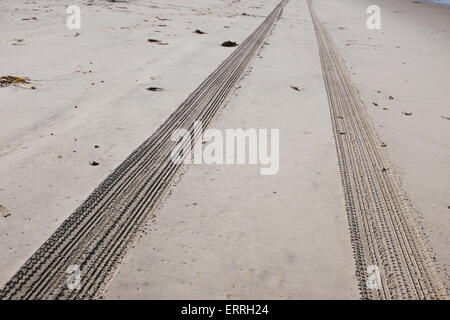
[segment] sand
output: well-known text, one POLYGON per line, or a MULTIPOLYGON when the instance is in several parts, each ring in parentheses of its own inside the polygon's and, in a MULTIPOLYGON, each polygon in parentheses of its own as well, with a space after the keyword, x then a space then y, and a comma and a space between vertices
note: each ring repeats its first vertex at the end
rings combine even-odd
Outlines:
POLYGON ((230 49, 219 46, 223 41, 230 40, 241 42, 274 7, 269 4, 257 10, 229 2, 218 2, 211 6, 204 0, 186 6, 184 1, 120 3, 97 1, 91 6, 82 5, 82 27, 79 32, 66 29, 66 6, 56 1, 22 4, 12 1, 1 4, 5 10, 1 10, 0 62, 2 74, 30 77, 35 90, 29 90, 12 86, 0 88, 1 99, 0 118, 5 120, 0 128, 0 204, 12 212, 8 218, 0 220, 0 233, 3 240, 0 244, 0 283, 5 283, 27 259, 57 228, 112 170, 116 167, 170 115, 173 111, 230 53, 230 49), (164 47, 146 41, 152 37, 170 43, 164 47), (146 91, 149 86, 163 87, 163 92, 146 91), (245 11, 258 13, 260 17, 240 16, 245 11), (20 46, 13 45, 15 39, 25 39, 20 46), (198 28, 208 33, 203 35, 193 33, 198 28), (35 16, 40 20, 20 20, 35 16), (97 161, 99 166, 88 165, 92 161, 97 161))
POLYGON ((423 236, 427 242, 431 257, 435 260, 441 279, 449 290, 450 278, 447 268, 450 264, 450 239, 449 200, 448 193, 450 182, 450 121, 443 117, 449 117, 448 88, 450 37, 450 11, 447 7, 426 3, 415 3, 411 1, 379 1, 382 17, 381 30, 367 30, 365 23, 365 9, 373 2, 365 1, 337 0, 339 1, 315 2, 317 13, 326 26, 352 73, 353 79, 367 108, 380 138, 387 144, 386 151, 407 195, 423 236), (413 113, 407 117, 402 112, 413 113), (389 101, 389 95, 395 99, 389 101), (379 105, 374 107, 373 102, 379 105))
MULTIPOLYGON (((142 142, 233 49, 219 46, 225 40, 241 42, 275 6, 277 1, 258 2, 208 1, 155 0, 151 2, 110 3, 94 0, 90 6, 82 4, 82 30, 70 31, 65 26, 65 6, 57 1, 41 1, 37 3, 1 2, 0 7, 0 74, 29 77, 35 90, 12 86, 0 89, 0 204, 11 214, 0 219, 0 283, 4 284, 26 260, 121 161, 142 142), (165 88, 160 92, 146 91, 151 86, 165 88), (164 45, 147 42, 149 38, 169 43, 164 45), (90 166, 89 161, 98 161, 98 166, 90 166), (193 34, 197 28, 207 34, 193 34)), ((359 298, 339 172, 315 37, 305 1, 290 1, 263 50, 251 65, 252 69, 218 119, 216 128, 280 128, 280 171, 278 175, 263 177, 256 166, 191 166, 121 267, 106 293, 105 298, 327 298, 359 298), (300 92, 290 89, 291 85, 303 88, 300 92)), ((365 28, 366 10, 371 1, 338 0, 315 2, 317 14, 328 29, 347 65, 354 72, 353 79, 401 180, 443 282, 449 287, 449 277, 445 267, 450 263, 448 205, 450 162, 448 89, 449 9, 435 4, 379 0, 382 11, 382 30, 370 31, 365 28)))
POLYGON ((125 261, 104 297, 115 299, 145 298, 156 299, 177 299, 187 297, 194 299, 342 299, 358 298, 345 212, 327 102, 313 30, 306 3, 289 2, 260 55, 251 66, 251 70, 213 128, 280 128, 280 172, 273 176, 261 176, 258 166, 217 166, 199 165, 190 167, 152 224, 125 261), (291 85, 301 88, 301 92, 291 89, 291 85))

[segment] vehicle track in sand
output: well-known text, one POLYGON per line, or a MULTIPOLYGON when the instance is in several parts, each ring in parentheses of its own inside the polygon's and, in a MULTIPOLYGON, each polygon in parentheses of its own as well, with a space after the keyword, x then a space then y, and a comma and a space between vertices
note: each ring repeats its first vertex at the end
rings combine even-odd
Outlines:
POLYGON ((447 299, 446 291, 438 276, 413 220, 405 194, 400 188, 394 173, 382 149, 382 143, 378 138, 356 88, 353 85, 347 69, 326 29, 319 20, 312 5, 312 0, 307 0, 315 30, 325 86, 327 92, 332 123, 341 175, 354 255, 356 262, 356 273, 363 299, 447 299), (377 289, 366 282, 371 280, 367 272, 369 266, 376 266, 380 272, 381 282, 377 289))
MULTIPOLYGON (((181 171, 183 165, 175 164, 171 159, 171 153, 177 143, 171 140, 172 133, 179 128, 187 129, 193 132, 195 121, 201 121, 203 131, 207 128, 224 105, 252 59, 257 52, 279 16, 288 0, 282 0, 255 31, 193 92, 187 98, 156 131, 153 135, 142 144, 98 186, 88 198, 72 215, 68 217, 49 239, 37 250, 2 289, 0 293, 0 299, 82 299, 101 298, 104 290, 119 266, 122 260, 141 232, 181 171), (70 290, 67 285, 68 275, 65 270, 72 265, 79 266, 81 273, 80 289, 70 290)), ((203 132, 196 132, 191 136, 195 142, 203 132)))

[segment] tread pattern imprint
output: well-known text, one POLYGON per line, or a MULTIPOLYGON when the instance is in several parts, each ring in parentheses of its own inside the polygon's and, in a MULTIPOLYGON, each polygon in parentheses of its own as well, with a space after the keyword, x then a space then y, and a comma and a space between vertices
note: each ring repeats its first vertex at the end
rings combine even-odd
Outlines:
POLYGON ((356 274, 363 299, 448 299, 445 289, 437 274, 432 261, 427 252, 411 214, 405 194, 401 189, 382 149, 382 143, 377 136, 364 105, 332 40, 315 13, 311 0, 307 0, 316 35, 325 86, 327 93, 347 212, 356 267, 356 274), (376 268, 380 272, 376 287, 370 285, 370 272, 376 268))
POLYGON ((282 0, 254 32, 249 35, 216 70, 205 79, 150 137, 125 159, 62 224, 50 237, 25 263, 0 291, 0 299, 101 299, 103 293, 127 252, 132 246, 149 220, 154 216, 154 211, 158 206, 182 171, 183 164, 176 164, 172 161, 171 153, 177 143, 171 140, 172 133, 179 128, 189 129, 193 143, 204 133, 193 130, 195 121, 201 121, 203 132, 208 127, 225 104, 244 73, 249 63, 260 48, 271 29, 280 16, 284 7, 288 0, 282 0), (79 266, 81 280, 79 288, 71 290, 67 284, 68 278, 67 269, 72 266, 79 266))

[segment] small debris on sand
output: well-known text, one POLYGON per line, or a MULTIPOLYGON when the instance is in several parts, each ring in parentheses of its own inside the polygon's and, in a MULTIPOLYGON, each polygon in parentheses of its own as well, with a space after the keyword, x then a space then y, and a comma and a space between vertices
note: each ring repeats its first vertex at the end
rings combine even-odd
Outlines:
POLYGON ((16 42, 12 43, 12 45, 24 45, 23 41, 25 40, 23 39, 14 39, 12 40, 16 42))
POLYGON ((147 88, 147 90, 152 91, 157 91, 155 92, 162 91, 165 89, 159 87, 151 87, 147 88))
POLYGON ((450 117, 446 116, 441 116, 441 118, 448 120, 450 120, 450 117))
POLYGON ((403 112, 401 113, 407 116, 409 116, 413 114, 410 112, 401 111, 403 112))
POLYGON ((227 47, 236 47, 237 45, 237 43, 229 40, 224 42, 220 45, 222 46, 227 47))
POLYGON ((394 100, 393 96, 389 96, 388 99, 389 100, 394 100))
POLYGON ((376 90, 376 92, 380 94, 381 93, 383 92, 379 90, 376 90))
POLYGON ((338 120, 339 119, 343 119, 343 117, 339 115, 337 115, 338 120))
POLYGON ((168 45, 168 43, 166 42, 162 42, 161 40, 155 39, 148 39, 147 41, 151 43, 156 43, 160 45, 168 45))
POLYGON ((290 88, 296 91, 302 91, 302 89, 300 89, 296 86, 292 86, 291 84, 290 88))
POLYGON ((386 147, 387 145, 387 143, 386 145, 383 141, 380 145, 380 147, 386 147))
POLYGON ((94 148, 99 148, 99 145, 94 145, 94 148))
POLYGON ((12 84, 21 83, 29 83, 28 78, 24 78, 12 76, 2 76, 0 79, 0 86, 8 86, 12 84))
POLYGON ((12 85, 23 88, 31 89, 35 89, 35 87, 34 86, 30 86, 29 78, 25 77, 21 77, 11 76, 7 75, 9 76, 4 76, 0 77, 0 87, 6 87, 12 85))
POLYGON ((1 205, 0 206, 0 212, 1 212, 3 217, 5 218, 11 215, 11 212, 5 207, 1 205))
POLYGON ((198 29, 197 29, 192 33, 201 34, 206 34, 206 32, 204 32, 198 29))
POLYGON ((374 106, 378 106, 378 103, 374 102, 373 103, 374 106))
POLYGON ((90 161, 89 164, 93 166, 97 166, 100 164, 98 162, 94 161, 90 161))

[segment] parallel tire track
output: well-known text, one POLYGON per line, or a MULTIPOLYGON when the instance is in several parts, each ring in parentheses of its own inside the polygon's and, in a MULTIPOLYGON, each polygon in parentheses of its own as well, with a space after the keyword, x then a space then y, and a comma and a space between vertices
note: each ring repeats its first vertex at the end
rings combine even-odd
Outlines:
POLYGON ((446 292, 436 273, 434 266, 426 250, 412 218, 406 198, 400 188, 385 156, 381 149, 381 142, 377 137, 364 106, 332 41, 325 28, 319 20, 313 9, 311 0, 307 0, 315 30, 325 85, 328 97, 331 116, 348 215, 352 243, 356 264, 356 272, 359 282, 362 297, 366 299, 447 299, 446 292), (381 282, 377 288, 368 284, 368 269, 371 265, 379 268, 381 282))
MULTIPOLYGON (((143 143, 110 175, 100 184, 88 198, 72 215, 68 217, 49 239, 38 249, 1 290, 0 299, 79 299, 100 298, 104 290, 126 254, 139 235, 144 226, 152 217, 152 212, 159 204, 182 169, 182 165, 175 164, 171 159, 171 153, 177 143, 170 139, 174 131, 180 128, 193 130, 194 121, 202 121, 203 131, 209 126, 218 112, 226 103, 229 96, 244 73, 250 61, 257 52, 279 16, 288 0, 282 0, 256 30, 191 94, 157 130, 152 136, 143 143), (81 272, 81 288, 73 290, 68 289, 66 269, 71 265, 79 265, 81 272)), ((201 136, 201 132, 192 134, 193 142, 201 136)))

